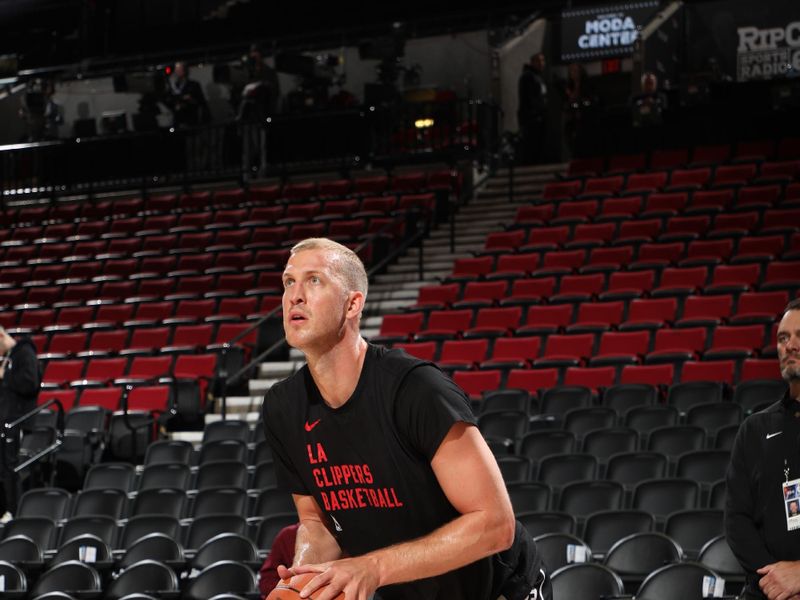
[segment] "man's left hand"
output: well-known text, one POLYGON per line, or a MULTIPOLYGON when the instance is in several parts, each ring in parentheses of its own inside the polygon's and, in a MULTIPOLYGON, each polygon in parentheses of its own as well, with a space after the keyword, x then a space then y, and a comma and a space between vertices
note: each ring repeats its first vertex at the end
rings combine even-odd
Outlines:
POLYGON ((318 596, 318 600, 333 600, 339 593, 344 592, 347 600, 369 600, 380 585, 376 562, 366 557, 356 557, 318 564, 309 564, 296 566, 292 569, 296 574, 307 573, 319 573, 301 591, 301 598, 308 598, 316 589, 321 589, 322 593, 318 596))
POLYGON ((800 561, 781 561, 766 565, 757 571, 761 577, 759 585, 763 593, 767 596, 769 600, 790 600, 795 596, 800 594, 800 561))

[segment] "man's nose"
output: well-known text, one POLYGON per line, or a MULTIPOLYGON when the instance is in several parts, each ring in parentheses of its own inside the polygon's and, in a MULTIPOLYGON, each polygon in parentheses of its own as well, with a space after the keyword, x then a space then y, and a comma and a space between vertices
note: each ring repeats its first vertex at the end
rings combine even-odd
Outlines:
POLYGON ((304 302, 304 295, 302 290, 302 286, 298 283, 296 283, 288 288, 286 292, 289 302, 293 305, 298 304, 304 302))

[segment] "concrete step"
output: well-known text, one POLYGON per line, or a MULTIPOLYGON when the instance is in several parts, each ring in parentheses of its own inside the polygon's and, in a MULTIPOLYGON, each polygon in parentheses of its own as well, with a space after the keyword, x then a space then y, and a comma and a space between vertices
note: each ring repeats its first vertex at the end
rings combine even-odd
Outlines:
POLYGON ((382 321, 382 317, 376 316, 372 316, 368 317, 362 318, 361 324, 362 328, 365 327, 369 328, 380 327, 382 321))
POLYGON ((380 327, 361 327, 360 331, 362 336, 368 339, 379 335, 380 327))
MULTIPOLYGON (((401 273, 385 274, 377 276, 377 281, 384 283, 393 283, 398 285, 404 283, 418 280, 419 278, 417 272, 411 273, 401 273)), ((426 269, 424 275, 427 279, 434 278, 442 278, 447 276, 450 272, 450 270, 430 270, 426 269)))
MULTIPOLYGON (((231 413, 226 415, 226 420, 240 420, 245 421, 254 426, 259 422, 260 416, 260 410, 256 411, 237 413, 231 413)), ((210 413, 212 414, 206 414, 205 419, 206 424, 213 422, 222 420, 222 415, 220 414, 210 413)))
MULTIPOLYGON (((259 411, 263 398, 263 394, 258 395, 238 396, 231 396, 226 399, 226 412, 229 414, 239 414, 256 411, 259 411)), ((221 412, 221 401, 218 400, 215 404, 215 413, 221 412)))
MULTIPOLYGON (((528 175, 561 173, 565 173, 568 167, 568 163, 547 163, 549 164, 535 165, 514 166, 514 172, 515 176, 518 174, 526 176, 528 175)), ((494 175, 493 179, 508 177, 508 167, 504 167, 497 170, 494 175)))
MULTIPOLYGON (((418 266, 417 261, 412 260, 389 266, 388 272, 392 274, 405 273, 412 273, 417 274, 419 265, 418 266)), ((453 262, 452 260, 426 260, 424 266, 426 270, 430 269, 437 270, 444 270, 452 268, 453 262)))
POLYGON ((391 300, 379 301, 368 306, 364 310, 370 314, 379 315, 391 313, 401 312, 403 308, 414 304, 416 300, 416 293, 413 299, 391 300))
POLYGON ((299 368, 296 361, 271 361, 269 362, 261 363, 259 366, 259 372, 261 376, 274 379, 277 378, 284 378, 293 373, 299 368))
POLYGON ((248 390, 251 395, 262 395, 274 384, 284 379, 284 377, 279 378, 258 378, 250 379, 248 383, 248 390))
MULTIPOLYGON (((203 431, 177 431, 168 433, 169 439, 177 441, 187 441, 195 445, 201 444, 203 436, 203 431)), ((216 420, 221 420, 218 415, 207 414, 205 423, 216 420)))
POLYGON ((425 281, 421 282, 409 282, 404 284, 402 288, 396 288, 390 292, 379 292, 373 293, 371 288, 369 292, 366 306, 368 307, 371 303, 376 302, 398 300, 404 300, 416 298, 419 288, 427 285, 431 285, 437 283, 434 281, 425 281))

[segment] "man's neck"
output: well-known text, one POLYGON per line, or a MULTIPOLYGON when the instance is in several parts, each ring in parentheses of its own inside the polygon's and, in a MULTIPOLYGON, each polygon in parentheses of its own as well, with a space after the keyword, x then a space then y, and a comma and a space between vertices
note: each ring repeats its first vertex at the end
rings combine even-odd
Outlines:
POLYGON ((354 339, 345 338, 333 348, 317 356, 309 354, 306 356, 310 372, 326 404, 334 408, 339 408, 347 402, 355 390, 360 377, 367 350, 367 342, 358 334, 354 339))
POLYGON ((796 402, 800 403, 800 380, 792 380, 789 385, 790 385, 789 390, 790 397, 796 401, 796 402))

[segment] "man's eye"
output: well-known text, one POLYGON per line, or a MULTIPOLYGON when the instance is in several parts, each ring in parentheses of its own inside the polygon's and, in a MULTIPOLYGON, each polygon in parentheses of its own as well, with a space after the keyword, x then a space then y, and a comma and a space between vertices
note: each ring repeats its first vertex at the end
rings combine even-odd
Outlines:
POLYGON ((315 284, 321 283, 319 277, 315 276, 310 277, 310 281, 315 284))
POLYGON ((293 280, 289 279, 285 280, 284 281, 284 287, 290 287, 294 282, 293 280))

